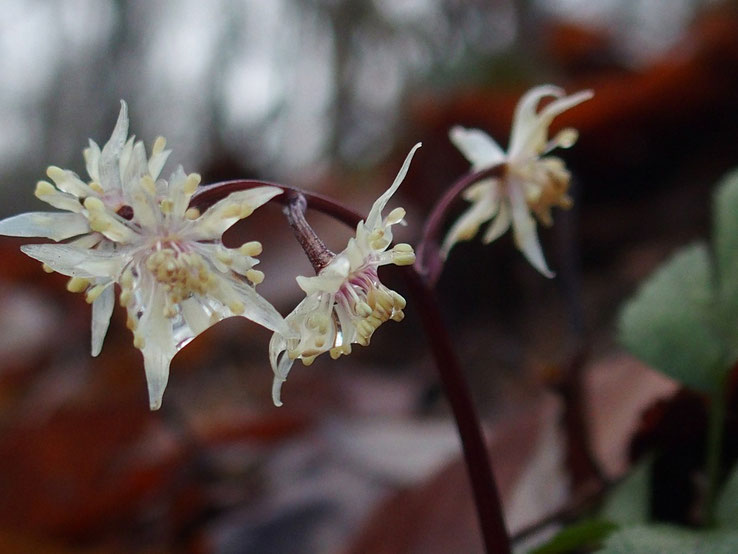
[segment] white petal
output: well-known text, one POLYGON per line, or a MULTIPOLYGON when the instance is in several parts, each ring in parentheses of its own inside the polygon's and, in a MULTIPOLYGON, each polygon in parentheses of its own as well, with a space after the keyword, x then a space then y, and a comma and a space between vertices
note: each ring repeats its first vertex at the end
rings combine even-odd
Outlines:
POLYGON ((381 213, 384 208, 391 197, 396 191, 404 179, 409 169, 410 164, 417 149, 421 147, 422 143, 417 143, 411 150, 407 156, 392 184, 374 203, 365 221, 368 229, 372 230, 381 227, 382 217, 381 213))
POLYGON ((536 222, 529 212, 521 186, 513 181, 509 182, 509 189, 512 211, 512 223, 515 242, 517 246, 532 265, 541 273, 547 277, 551 278, 555 275, 547 266, 536 231, 536 222))
POLYGON ((256 292, 252 286, 235 281, 232 285, 236 291, 240 294, 243 299, 245 309, 242 315, 248 319, 270 330, 281 333, 286 336, 290 336, 294 334, 289 328, 281 315, 272 304, 256 292))
POLYGON ((39 183, 35 192, 35 196, 44 202, 58 209, 75 213, 81 213, 84 209, 77 196, 63 192, 57 189, 49 183, 43 181, 39 183))
POLYGON ((499 211, 485 233, 482 240, 486 244, 491 243, 505 233, 510 226, 511 222, 511 218, 510 209, 507 202, 500 202, 499 211))
POLYGON ((514 115, 508 153, 509 157, 514 157, 523 154, 525 150, 525 145, 529 143, 531 134, 535 134, 537 130, 539 119, 537 112, 537 106, 541 99, 547 96, 552 96, 557 98, 562 97, 565 93, 563 89, 552 85, 542 85, 531 89, 524 94, 517 104, 514 115))
POLYGON ((226 230, 249 213, 283 192, 280 188, 265 186, 232 193, 209 208, 197 219, 189 227, 188 235, 195 240, 210 240, 219 239, 226 230))
POLYGON ((120 157, 126 141, 129 123, 127 105, 125 101, 121 100, 121 109, 115 126, 110 138, 103 148, 100 156, 99 169, 100 184, 107 191, 121 190, 120 163, 120 157))
POLYGON ((195 337, 209 328, 212 324, 210 317, 210 310, 205 308, 198 298, 191 297, 184 300, 180 305, 182 315, 195 337))
POLYGON ((494 217, 497 212, 499 204, 498 190, 497 187, 491 187, 486 194, 480 196, 479 200, 473 203, 457 220, 452 226, 444 239, 441 250, 442 256, 447 257, 453 245, 458 242, 472 239, 477 233, 481 225, 490 219, 494 217))
POLYGON ((269 353, 270 361, 274 374, 272 390, 272 397, 274 405, 278 407, 282 406, 281 395, 281 388, 287 377, 293 365, 293 360, 286 354, 287 342, 281 334, 275 333, 270 340, 269 349, 269 353))
POLYGON ((85 250, 64 244, 39 244, 37 245, 25 245, 20 248, 25 254, 46 264, 56 271, 65 275, 84 278, 107 277, 115 280, 120 273, 126 260, 120 253, 106 253, 95 250, 85 250))
POLYGON ((143 176, 148 174, 148 162, 143 142, 138 141, 133 146, 130 158, 122 171, 122 183, 125 195, 128 196, 132 190, 138 187, 140 180, 143 176))
POLYGON ((99 183, 100 179, 99 170, 99 166, 101 151, 97 143, 90 139, 88 148, 83 150, 83 156, 86 163, 86 167, 89 177, 94 181, 99 183))
POLYGON ((298 276, 296 280, 301 289, 308 295, 321 292, 333 293, 337 292, 349 274, 351 266, 349 259, 345 256, 340 254, 335 257, 333 261, 321 271, 319 275, 311 277, 302 276, 298 276))
POLYGON ((164 302, 164 290, 155 290, 152 299, 151 305, 145 307, 147 311, 140 322, 138 331, 144 336, 145 342, 143 350, 144 362, 151 410, 157 410, 161 407, 162 397, 168 381, 169 373, 169 368, 171 361, 178 350, 173 336, 171 320, 163 316, 164 302))
POLYGON ((7 218, 0 222, 0 234, 9 236, 26 237, 43 237, 58 241, 91 232, 86 218, 80 214, 75 213, 29 212, 7 218))
POLYGON ((109 285, 98 298, 93 301, 92 308, 91 341, 91 352, 92 356, 97 356, 101 351, 104 339, 108 329, 115 302, 114 286, 112 280, 109 285))
POLYGON ((505 159, 505 154, 498 144, 484 131, 477 129, 469 129, 459 126, 455 126, 450 130, 449 135, 450 139, 472 165, 474 170, 477 171, 491 167, 504 161, 505 159))
POLYGON ((556 100, 545 106, 539 116, 548 126, 551 122, 558 115, 587 100, 592 98, 594 94, 592 90, 585 90, 556 100))
POLYGON ((154 180, 158 179, 159 176, 172 150, 163 150, 159 152, 153 152, 148 162, 148 169, 149 173, 154 180))

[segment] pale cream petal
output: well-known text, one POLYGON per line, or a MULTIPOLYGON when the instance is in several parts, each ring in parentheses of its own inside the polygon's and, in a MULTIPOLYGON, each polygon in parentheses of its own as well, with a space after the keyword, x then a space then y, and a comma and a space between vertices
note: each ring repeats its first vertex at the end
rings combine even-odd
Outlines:
POLYGON ((120 170, 120 158, 127 138, 129 125, 127 104, 121 99, 121 107, 116 124, 110 138, 101 151, 99 166, 100 185, 108 192, 122 190, 120 170))
POLYGON ((489 244, 498 238, 507 231, 511 223, 511 218, 510 209, 507 202, 500 202, 499 211, 485 233, 482 240, 484 244, 489 244))
POLYGON ((152 150, 152 153, 148 162, 148 169, 149 173, 154 180, 157 180, 172 150, 165 150, 166 140, 162 137, 158 137, 154 143, 152 150))
POLYGON ((97 356, 101 351, 104 339, 108 329, 115 302, 115 296, 113 282, 111 280, 108 286, 94 301, 92 305, 91 344, 91 356, 97 356))
POLYGON ((143 142, 139 141, 133 145, 130 157, 125 166, 121 166, 122 172, 122 183, 125 197, 129 197, 134 189, 140 187, 140 181, 143 176, 148 174, 148 162, 143 142))
POLYGON ((74 213, 28 212, 0 220, 0 234, 9 236, 24 237, 43 237, 58 241, 91 232, 86 218, 80 214, 74 213))
POLYGON ((541 99, 548 96, 559 98, 565 95, 564 89, 551 85, 541 85, 533 88, 526 92, 517 104, 514 115, 510 140, 508 150, 508 156, 512 158, 523 155, 527 152, 526 145, 531 143, 531 136, 540 134, 539 127, 539 116, 537 113, 537 107, 541 99))
POLYGON ((34 194, 37 198, 58 209, 78 213, 83 212, 83 207, 78 197, 71 194, 60 191, 50 183, 45 181, 40 181, 37 186, 34 194))
POLYGON ((74 277, 90 278, 105 277, 116 279, 126 262, 126 258, 119 252, 101 252, 97 250, 86 250, 63 244, 38 244, 34 245, 23 245, 20 250, 27 255, 48 265, 57 272, 74 277))
POLYGON ((382 211, 391 197, 396 191, 404 179, 409 169, 410 164, 415 153, 422 144, 418 142, 411 150, 405 159, 399 171, 392 184, 374 203, 365 221, 366 227, 371 230, 381 227, 382 219, 382 211))
POLYGON ((87 183, 83 182, 74 172, 54 166, 47 167, 47 174, 54 182, 57 188, 62 191, 82 199, 96 194, 87 183))
POLYGON ((212 240, 219 239, 226 230, 239 220, 244 218, 251 214, 254 210, 280 194, 282 194, 282 190, 275 187, 266 186, 242 191, 234 192, 208 209, 198 218, 190 223, 187 233, 189 238, 196 240, 212 240))
POLYGON ((244 311, 242 315, 248 319, 270 330, 281 333, 286 336, 291 336, 293 333, 286 324, 284 319, 272 304, 259 294, 256 291, 251 285, 239 282, 233 282, 232 285, 239 294, 243 300, 244 306, 244 311))
POLYGON ((96 142, 90 139, 89 142, 89 146, 83 150, 83 156, 86 163, 86 167, 89 177, 95 182, 100 182, 99 165, 101 155, 101 151, 96 142))
POLYGON ((319 275, 311 277, 302 276, 298 276, 296 280, 301 289, 309 295, 320 292, 326 292, 333 293, 337 292, 349 274, 351 267, 349 259, 343 255, 337 255, 332 262, 321 271, 319 275))
POLYGON ((450 229, 444 239, 441 249, 441 255, 446 258, 453 246, 458 242, 472 239, 478 232, 481 225, 495 216, 497 212, 499 204, 498 192, 495 187, 470 206, 455 222, 450 229))
POLYGON ((161 407, 162 397, 168 381, 170 364, 178 350, 178 346, 173 334, 172 321, 163 315, 165 303, 164 291, 156 288, 151 296, 151 304, 143 307, 146 311, 140 322, 137 332, 144 338, 145 343, 141 349, 143 355, 151 410, 157 410, 161 407))
POLYGON ((472 165, 474 171, 478 171, 489 168, 505 161, 505 154, 498 144, 488 134, 481 130, 477 129, 469 129, 459 126, 454 126, 449 133, 449 137, 452 142, 472 165))
POLYGON ((283 336, 278 333, 274 333, 269 344, 269 353, 270 361, 274 374, 272 390, 272 397, 274 405, 278 407, 282 406, 281 395, 281 388, 287 377, 293 365, 293 360, 286 354, 287 346, 287 342, 283 336))
POLYGON ((203 305, 199 298, 191 297, 184 300, 180 305, 182 315, 195 337, 209 328, 213 323, 211 316, 212 311, 203 305))
POLYGON ((514 238, 516 245, 528 260, 540 273, 549 278, 554 277, 554 273, 547 266, 537 234, 535 219, 530 215, 523 191, 519 184, 511 183, 509 191, 512 211, 512 223, 514 238))

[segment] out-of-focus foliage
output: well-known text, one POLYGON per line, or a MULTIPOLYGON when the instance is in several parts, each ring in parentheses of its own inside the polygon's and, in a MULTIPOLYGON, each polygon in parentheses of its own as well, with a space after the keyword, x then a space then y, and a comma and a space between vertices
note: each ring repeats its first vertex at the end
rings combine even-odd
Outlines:
POLYGON ((725 528, 738 528, 738 467, 736 467, 725 483, 722 491, 717 501, 715 513, 715 519, 717 524, 725 528))
POLYGON ((647 280, 634 299, 627 304, 621 315, 620 324, 620 339, 626 347, 650 365, 687 386, 701 391, 712 392, 722 385, 730 364, 738 358, 738 257, 738 173, 732 173, 721 182, 715 195, 713 210, 714 228, 714 259, 707 245, 699 243, 688 247, 678 253, 647 280))
POLYGON ((563 554, 584 549, 588 549, 595 548, 603 543, 604 539, 613 531, 617 529, 617 525, 608 521, 600 519, 594 519, 581 521, 566 528, 557 534, 549 541, 544 545, 532 550, 529 554, 563 554))
POLYGON ((685 530, 677 527, 665 525, 641 525, 625 528, 612 534, 607 541, 605 548, 598 552, 605 554, 632 554, 636 552, 640 554, 690 554, 699 553, 722 554, 734 554, 738 549, 738 534, 735 530, 702 532, 685 530))
POLYGON ((647 458, 634 467, 631 472, 610 494, 600 513, 601 517, 613 523, 621 526, 646 523, 649 519, 650 511, 649 493, 650 487, 650 474, 652 470, 652 458, 647 458))

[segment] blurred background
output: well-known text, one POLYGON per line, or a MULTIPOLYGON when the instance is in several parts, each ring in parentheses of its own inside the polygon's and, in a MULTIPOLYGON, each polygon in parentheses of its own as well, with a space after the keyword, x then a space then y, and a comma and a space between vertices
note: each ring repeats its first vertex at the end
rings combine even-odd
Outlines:
MULTIPOLYGON (((489 440, 512 532, 520 532, 599 480, 621 474, 628 466, 628 447, 644 408, 676 388, 619 350, 612 325, 620 302, 674 249, 709 233, 710 191, 719 177, 738 164, 738 10, 735 2, 696 0, 540 0, 216 0, 210 1, 2 0, 0 34, 0 216, 45 208, 31 193, 52 163, 85 174, 81 151, 89 139, 106 142, 123 98, 130 104, 131 130, 149 146, 158 134, 168 138, 170 164, 201 173, 205 182, 247 177, 277 181, 328 194, 363 212, 390 183, 413 143, 424 143, 394 204, 408 208, 408 224, 399 239, 413 243, 432 204, 469 167, 446 138, 452 124, 482 127, 505 146, 514 105, 525 89, 552 82, 571 92, 591 87, 596 98, 562 115, 553 127, 576 126, 581 140, 562 155, 574 173, 575 210, 555 213, 556 226, 540 234, 557 279, 548 282, 527 265, 507 235, 487 248, 474 241, 455 247, 437 290, 490 435, 489 440)), ((0 551, 13 552, 445 553, 482 551, 457 440, 411 301, 405 322, 382 325, 369 347, 334 362, 326 357, 307 369, 297 364, 283 390, 284 408, 271 406, 267 332, 245 320, 226 320, 198 338, 174 360, 162 411, 149 413, 141 355, 132 346, 123 313, 117 310, 100 358, 89 358, 89 308, 81 296, 65 292, 63 276, 47 274, 17 250, 24 241, 2 237, 0 254, 0 551)), ((311 271, 276 206, 266 206, 232 231, 230 240, 264 241, 262 293, 286 315, 301 297, 293 276, 311 271)), ((311 220, 332 248, 341 250, 351 231, 317 214, 311 220)), ((405 295, 404 282, 388 268, 382 279, 405 295)))

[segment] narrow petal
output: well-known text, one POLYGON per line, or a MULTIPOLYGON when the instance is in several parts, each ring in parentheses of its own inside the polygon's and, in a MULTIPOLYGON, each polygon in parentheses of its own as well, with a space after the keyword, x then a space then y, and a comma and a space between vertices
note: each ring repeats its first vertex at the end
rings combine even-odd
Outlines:
POLYGON ((519 184, 511 181, 509 191, 512 210, 512 223, 515 242, 517 246, 532 265, 541 273, 548 278, 552 278, 554 274, 547 266, 536 231, 536 223, 534 219, 530 214, 524 196, 523 191, 519 184))
POLYGON ((458 242, 472 239, 477 233, 481 225, 490 219, 494 217, 498 209, 499 201, 497 187, 493 187, 485 194, 480 196, 480 199, 473 203, 455 222, 447 234, 442 244, 441 253, 446 258, 453 245, 458 242))
POLYGON ((182 316, 191 330, 194 337, 208 329, 212 324, 210 315, 211 311, 203 305, 199 298, 191 297, 184 300, 180 305, 182 316))
POLYGON ((0 234, 9 236, 26 237, 44 237, 57 241, 91 232, 86 218, 80 214, 74 213, 32 212, 26 212, 0 221, 0 234))
POLYGON ((410 164, 415 153, 423 144, 417 143, 411 150, 404 161, 398 173, 389 189, 378 198, 373 205, 365 221, 367 229, 372 230, 380 227, 382 221, 382 217, 381 213, 384 208, 391 197, 397 190, 404 179, 409 169, 410 164))
POLYGON ((131 194, 131 189, 139 186, 139 181, 143 176, 148 174, 148 162, 143 142, 139 141, 134 144, 130 158, 127 163, 122 169, 122 183, 126 197, 131 194))
POLYGON ((46 264, 56 271, 65 275, 85 278, 108 277, 115 280, 120 273, 125 262, 125 258, 118 252, 105 253, 97 250, 85 250, 64 244, 39 244, 35 245, 25 245, 20 248, 25 254, 46 264))
POLYGON ((148 162, 148 169, 149 173, 154 180, 157 180, 172 150, 165 150, 166 140, 162 137, 157 137, 152 148, 152 153, 148 162))
POLYGON ((239 220, 245 218, 256 209, 284 191, 275 187, 265 186, 233 193, 218 202, 204 212, 199 218, 192 222, 188 232, 189 236, 195 240, 218 240, 226 230, 239 220))
POLYGON ((97 356, 101 351, 104 339, 108 329, 115 302, 115 296, 114 292, 113 281, 109 285, 103 292, 92 304, 91 344, 91 352, 92 356, 97 356))
POLYGON ((531 134, 535 133, 539 121, 539 117, 537 113, 537 107, 541 99, 547 96, 552 96, 558 98, 562 97, 565 93, 562 88, 551 85, 541 85, 533 88, 526 92, 517 104, 514 115, 510 140, 508 150, 508 156, 513 157, 517 156, 525 151, 525 144, 529 143, 531 134))
POLYGON ((161 406, 163 394, 168 382, 170 364, 178 349, 174 338, 171 320, 163 315, 165 300, 164 291, 156 288, 150 296, 152 300, 150 305, 145 306, 146 312, 140 321, 137 332, 144 338, 145 343, 141 349, 143 355, 151 410, 158 410, 161 406))
POLYGON ((79 198, 71 194, 60 191, 50 183, 46 181, 38 181, 34 194, 37 198, 58 209, 75 213, 79 213, 83 211, 83 207, 79 200, 79 198))
POLYGON ((311 277, 302 276, 298 276, 296 280, 301 289, 308 295, 320 292, 336 293, 350 273, 351 265, 349 258, 342 253, 336 256, 332 262, 321 271, 319 275, 311 277))
POLYGON ((500 204, 498 213, 483 236, 483 243, 488 244, 494 241, 507 231, 510 226, 511 222, 510 208, 507 202, 501 202, 500 204))
POLYGON ((89 177, 94 181, 99 183, 100 181, 99 166, 101 154, 100 148, 97 143, 90 139, 89 142, 89 146, 83 150, 83 156, 86 163, 86 167, 89 177))
POLYGON ((292 367, 294 360, 290 359, 286 352, 287 348, 287 342, 281 334, 275 333, 270 340, 269 349, 269 353, 270 361, 274 374, 272 390, 272 397, 274 405, 278 407, 283 405, 281 399, 281 388, 287 377, 292 367))
POLYGON ((101 151, 99 166, 100 185, 107 191, 122 190, 119 162, 121 154, 125 144, 128 133, 129 122, 127 104, 121 99, 121 107, 116 124, 110 138, 101 151))
POLYGON ((454 126, 449 133, 449 137, 452 142, 472 165, 474 171, 479 171, 493 166, 505 161, 505 154, 498 144, 484 131, 477 129, 469 129, 459 126, 454 126))
POLYGON ((281 333, 286 336, 290 336, 294 334, 289 328, 281 315, 272 304, 256 292, 252 286, 234 281, 233 285, 235 290, 240 294, 243 299, 245 309, 242 315, 248 319, 270 330, 281 333))

